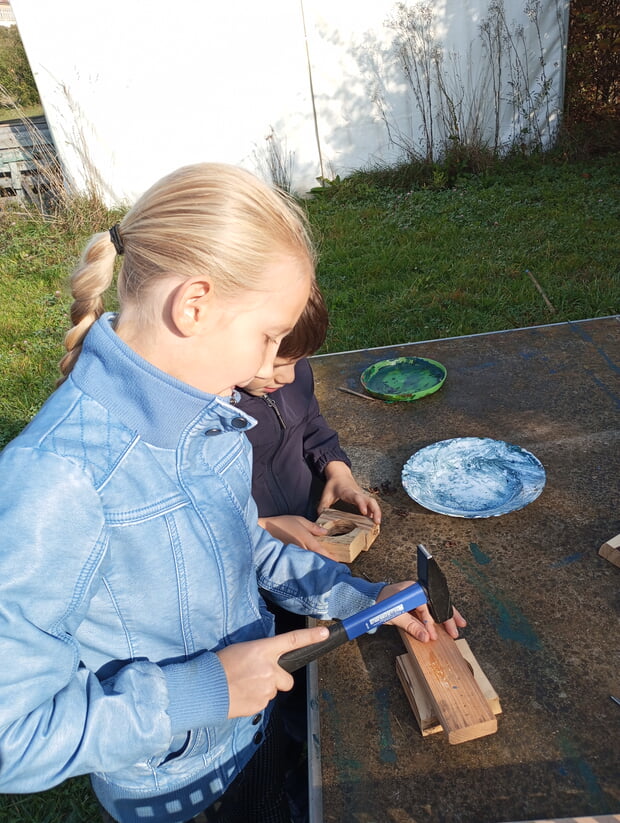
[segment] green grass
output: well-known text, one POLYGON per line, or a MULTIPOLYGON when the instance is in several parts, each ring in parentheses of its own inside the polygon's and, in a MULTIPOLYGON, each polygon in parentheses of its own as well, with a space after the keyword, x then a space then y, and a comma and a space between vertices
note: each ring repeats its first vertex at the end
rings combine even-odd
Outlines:
POLYGON ((521 169, 510 165, 483 176, 461 176, 452 189, 387 189, 374 183, 371 173, 329 188, 308 205, 321 240, 320 282, 330 308, 331 328, 325 350, 336 351, 483 332, 607 315, 620 311, 620 274, 618 262, 620 202, 618 182, 619 160, 617 155, 583 163, 552 164, 533 161, 521 169), (551 310, 526 271, 530 270, 553 306, 551 310))
POLYGON ((0 107, 0 123, 19 118, 32 118, 40 116, 44 114, 43 106, 39 104, 16 109, 15 107, 0 107))
POLYGON ((73 214, 53 220, 44 220, 39 215, 15 211, 12 207, 3 208, 0 200, 0 345, 0 447, 20 431, 52 391, 60 374, 57 365, 64 352, 63 337, 69 326, 69 308, 71 301, 68 290, 68 276, 79 257, 84 241, 93 233, 117 219, 115 214, 105 215, 99 207, 89 214, 83 202, 78 203, 73 214))
MULTIPOLYGON (((330 309, 331 325, 324 351, 332 352, 610 315, 620 312, 620 232, 619 153, 576 162, 560 158, 539 158, 492 164, 481 175, 461 174, 452 188, 441 189, 442 175, 430 176, 428 188, 411 188, 405 176, 369 173, 329 186, 306 204, 320 243, 319 279, 330 309), (554 308, 550 310, 525 270, 532 272, 554 308)), ((64 285, 87 236, 114 223, 118 216, 96 213, 90 219, 79 211, 52 222, 0 208, 0 446, 18 432, 54 387, 70 301, 64 285)), ((79 778, 46 793, 31 795, 0 795, 0 823, 78 823, 99 818, 85 778, 79 778)))
POLYGON ((101 819, 99 807, 90 788, 90 783, 87 777, 80 777, 66 782, 62 785, 46 792, 30 795, 0 795, 0 823, 98 823, 101 819))

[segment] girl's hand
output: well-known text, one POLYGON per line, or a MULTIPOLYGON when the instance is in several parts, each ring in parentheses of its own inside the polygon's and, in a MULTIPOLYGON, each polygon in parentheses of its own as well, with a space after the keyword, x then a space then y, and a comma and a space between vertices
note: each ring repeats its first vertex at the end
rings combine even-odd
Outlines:
POLYGON ((328 552, 316 538, 328 534, 326 529, 301 516, 289 515, 282 515, 273 517, 259 518, 259 525, 266 530, 274 537, 285 543, 292 543, 306 549, 329 556, 328 552))
MULTIPOLYGON (((437 639, 437 625, 431 615, 426 603, 413 611, 402 614, 387 623, 401 628, 421 642, 426 642, 437 639)), ((441 624, 444 630, 455 640, 460 635, 458 629, 467 626, 466 621, 453 606, 453 617, 441 624)), ((378 602, 412 585, 416 581, 406 581, 399 583, 387 585, 380 592, 376 602, 378 602)))
POLYGON ((356 507, 360 513, 373 519, 375 523, 380 524, 381 520, 381 509, 376 499, 362 489, 356 481, 349 467, 341 461, 331 461, 326 466, 324 471, 326 483, 317 508, 319 514, 325 509, 330 507, 339 499, 356 507))
POLYGON ((216 652, 226 674, 229 692, 229 705, 228 718, 250 716, 263 710, 278 691, 287 691, 292 688, 294 681, 292 675, 278 665, 279 658, 285 653, 326 639, 329 633, 325 626, 301 629, 267 638, 233 644, 216 652))

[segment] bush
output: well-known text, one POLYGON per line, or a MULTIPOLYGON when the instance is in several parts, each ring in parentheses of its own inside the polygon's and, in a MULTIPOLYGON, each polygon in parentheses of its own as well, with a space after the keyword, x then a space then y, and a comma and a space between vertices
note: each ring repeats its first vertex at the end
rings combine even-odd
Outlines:
POLYGON ((570 11, 570 25, 567 60, 566 116, 571 123, 588 122, 602 118, 617 118, 620 112, 620 6, 616 0, 572 0, 570 11))
POLYGON ((37 88, 34 79, 23 45, 16 26, 0 27, 0 108, 27 107, 35 105, 40 102, 37 88))

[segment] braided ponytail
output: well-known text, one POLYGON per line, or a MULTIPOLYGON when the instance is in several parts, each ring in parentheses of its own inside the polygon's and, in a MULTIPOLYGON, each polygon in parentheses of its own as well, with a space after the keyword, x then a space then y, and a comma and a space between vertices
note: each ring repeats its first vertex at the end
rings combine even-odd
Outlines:
POLYGON ((80 353, 85 336, 92 325, 104 312, 104 294, 111 284, 114 276, 114 263, 116 252, 108 231, 93 236, 83 252, 80 262, 71 277, 71 291, 74 298, 70 311, 72 327, 65 335, 64 345, 67 352, 61 360, 59 365, 62 376, 57 382, 59 386, 71 371, 80 353))

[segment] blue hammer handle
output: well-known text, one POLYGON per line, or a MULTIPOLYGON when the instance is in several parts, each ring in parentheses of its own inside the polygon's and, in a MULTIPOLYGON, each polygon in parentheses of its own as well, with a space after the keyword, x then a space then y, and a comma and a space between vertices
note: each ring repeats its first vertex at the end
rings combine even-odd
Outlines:
POLYGON ((326 640, 283 654, 279 659, 279 665, 287 671, 291 673, 313 661, 325 653, 376 628, 389 620, 399 615, 410 611, 423 604, 427 603, 427 596, 420 583, 416 583, 366 609, 329 627, 329 636, 326 640))

